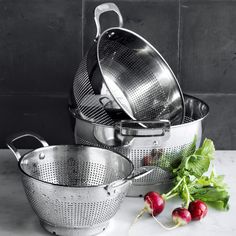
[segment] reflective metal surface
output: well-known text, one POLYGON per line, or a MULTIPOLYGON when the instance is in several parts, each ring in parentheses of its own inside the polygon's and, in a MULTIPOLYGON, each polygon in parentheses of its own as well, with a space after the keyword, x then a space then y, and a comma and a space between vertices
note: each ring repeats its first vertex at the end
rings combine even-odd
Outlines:
POLYGON ((97 39, 91 47, 83 59, 75 76, 73 86, 73 104, 80 116, 84 119, 101 124, 112 125, 116 122, 113 118, 111 111, 119 112, 123 111, 130 117, 135 120, 153 120, 166 119, 170 120, 172 124, 179 124, 183 121, 185 111, 182 92, 175 76, 165 60, 154 47, 139 35, 129 30, 122 28, 122 17, 116 5, 111 3, 100 4, 99 14, 95 14, 95 20, 97 27, 97 39), (113 11, 118 14, 120 27, 111 28, 105 31, 100 35, 99 15, 107 11, 113 11))
POLYGON ((113 150, 123 154, 133 162, 135 169, 143 165, 154 164, 160 167, 148 175, 140 179, 133 181, 132 187, 128 195, 137 196, 142 195, 147 187, 152 185, 154 189, 161 183, 168 183, 170 180, 169 170, 179 162, 183 156, 188 155, 197 147, 199 146, 202 138, 203 121, 208 114, 209 108, 207 104, 199 99, 185 94, 185 102, 186 110, 185 123, 180 125, 171 126, 169 131, 162 135, 156 129, 156 134, 147 129, 146 131, 145 137, 135 136, 135 134, 127 136, 122 135, 116 125, 112 126, 97 124, 82 119, 74 114, 76 118, 75 131, 75 139, 76 143, 100 146, 113 150))
POLYGON ((39 136, 35 134, 23 133, 25 134, 16 135, 8 140, 8 146, 13 152, 17 159, 22 175, 22 180, 27 197, 41 224, 46 230, 57 235, 93 235, 102 232, 107 226, 110 220, 118 210, 130 186, 133 179, 139 178, 153 171, 153 167, 145 167, 134 172, 134 168, 132 162, 124 156, 102 148, 77 145, 66 145, 50 146, 39 136), (13 142, 28 136, 37 139, 44 147, 33 150, 21 156, 13 142))
POLYGON ((123 28, 117 28, 113 27, 103 32, 98 41, 97 50, 97 55, 102 76, 110 92, 116 101, 122 108, 132 119, 141 120, 153 120, 166 119, 170 120, 172 124, 178 124, 182 123, 184 116, 184 105, 182 93, 176 77, 167 63, 157 50, 144 39, 142 37, 131 31, 123 28))

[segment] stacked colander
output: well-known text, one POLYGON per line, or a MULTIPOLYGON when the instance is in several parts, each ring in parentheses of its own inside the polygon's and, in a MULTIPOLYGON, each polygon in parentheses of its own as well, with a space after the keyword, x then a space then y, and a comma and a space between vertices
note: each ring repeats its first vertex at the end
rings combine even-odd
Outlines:
POLYGON ((136 169, 144 165, 156 165, 155 171, 144 177, 134 181, 127 196, 142 196, 148 191, 167 187, 171 181, 170 170, 177 165, 182 157, 191 153, 200 144, 202 136, 202 121, 207 115, 209 111, 208 105, 199 99, 182 93, 180 86, 173 72, 159 52, 146 40, 139 35, 123 27, 123 19, 118 7, 113 3, 105 3, 97 7, 94 12, 94 17, 97 29, 97 33, 93 44, 84 57, 74 79, 70 110, 76 121, 74 131, 76 143, 102 147, 112 150, 124 155, 132 161, 136 169), (101 32, 99 20, 100 15, 113 10, 118 16, 120 27, 113 27, 101 32))

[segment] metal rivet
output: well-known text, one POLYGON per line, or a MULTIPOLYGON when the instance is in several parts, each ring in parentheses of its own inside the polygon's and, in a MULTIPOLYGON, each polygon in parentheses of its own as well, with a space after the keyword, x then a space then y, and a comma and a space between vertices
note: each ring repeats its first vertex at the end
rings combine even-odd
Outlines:
POLYGON ((157 146, 158 145, 158 141, 154 141, 153 144, 153 145, 157 146))
POLYGON ((45 154, 44 153, 40 153, 39 155, 39 159, 44 159, 45 158, 45 154))

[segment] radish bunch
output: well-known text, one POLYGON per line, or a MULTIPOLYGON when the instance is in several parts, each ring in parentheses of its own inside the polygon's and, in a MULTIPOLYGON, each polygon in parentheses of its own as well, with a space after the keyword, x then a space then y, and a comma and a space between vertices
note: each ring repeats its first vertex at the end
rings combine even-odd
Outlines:
MULTIPOLYGON (((162 194, 155 192, 148 192, 144 197, 144 207, 135 219, 137 221, 146 211, 164 228, 168 230, 176 228, 187 224, 193 220, 200 220, 206 216, 208 210, 206 203, 220 210, 229 210, 229 194, 224 179, 223 175, 216 175, 214 169, 210 172, 209 171, 210 164, 214 157, 215 147, 211 139, 205 139, 201 147, 197 149, 194 141, 192 145, 195 149, 190 155, 183 153, 183 156, 178 166, 172 168, 171 173, 173 176, 173 187, 169 192, 162 194), (183 206, 174 209, 172 213, 172 218, 175 225, 171 228, 165 226, 156 218, 164 209, 167 200, 168 200, 176 196, 179 196, 183 202, 183 206), (203 175, 208 172, 211 175, 203 175)), ((158 158, 153 157, 153 160, 148 157, 144 157, 144 165, 157 165, 162 168, 163 163, 159 160, 165 160, 165 156, 158 158)), ((158 156, 163 154, 157 153, 158 156)))
POLYGON ((173 210, 172 214, 172 218, 175 225, 172 227, 167 227, 157 220, 156 218, 164 209, 166 201, 165 199, 165 195, 162 195, 157 192, 151 191, 153 192, 148 192, 144 197, 144 207, 140 213, 136 218, 136 220, 142 216, 145 212, 149 213, 161 226, 167 230, 171 230, 176 228, 187 224, 193 220, 200 220, 207 215, 207 206, 203 201, 197 200, 190 202, 189 207, 187 208, 183 207, 179 207, 173 210))

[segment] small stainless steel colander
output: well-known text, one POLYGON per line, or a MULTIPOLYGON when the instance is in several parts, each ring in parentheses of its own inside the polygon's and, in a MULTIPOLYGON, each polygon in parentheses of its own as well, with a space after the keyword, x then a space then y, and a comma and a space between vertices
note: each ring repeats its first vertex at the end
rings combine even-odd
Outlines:
POLYGON ((17 158, 22 175, 22 180, 27 197, 33 209, 39 218, 42 226, 48 231, 57 235, 93 235, 105 230, 110 220, 118 210, 122 201, 127 193, 133 178, 137 178, 149 173, 153 168, 139 170, 139 172, 133 173, 134 168, 132 162, 125 157, 117 153, 101 148, 78 145, 67 145, 49 146, 39 135, 25 133, 9 139, 7 145, 13 152, 17 158), (29 152, 21 156, 13 144, 15 140, 20 139, 27 136, 33 137, 40 141, 43 147, 29 152))

